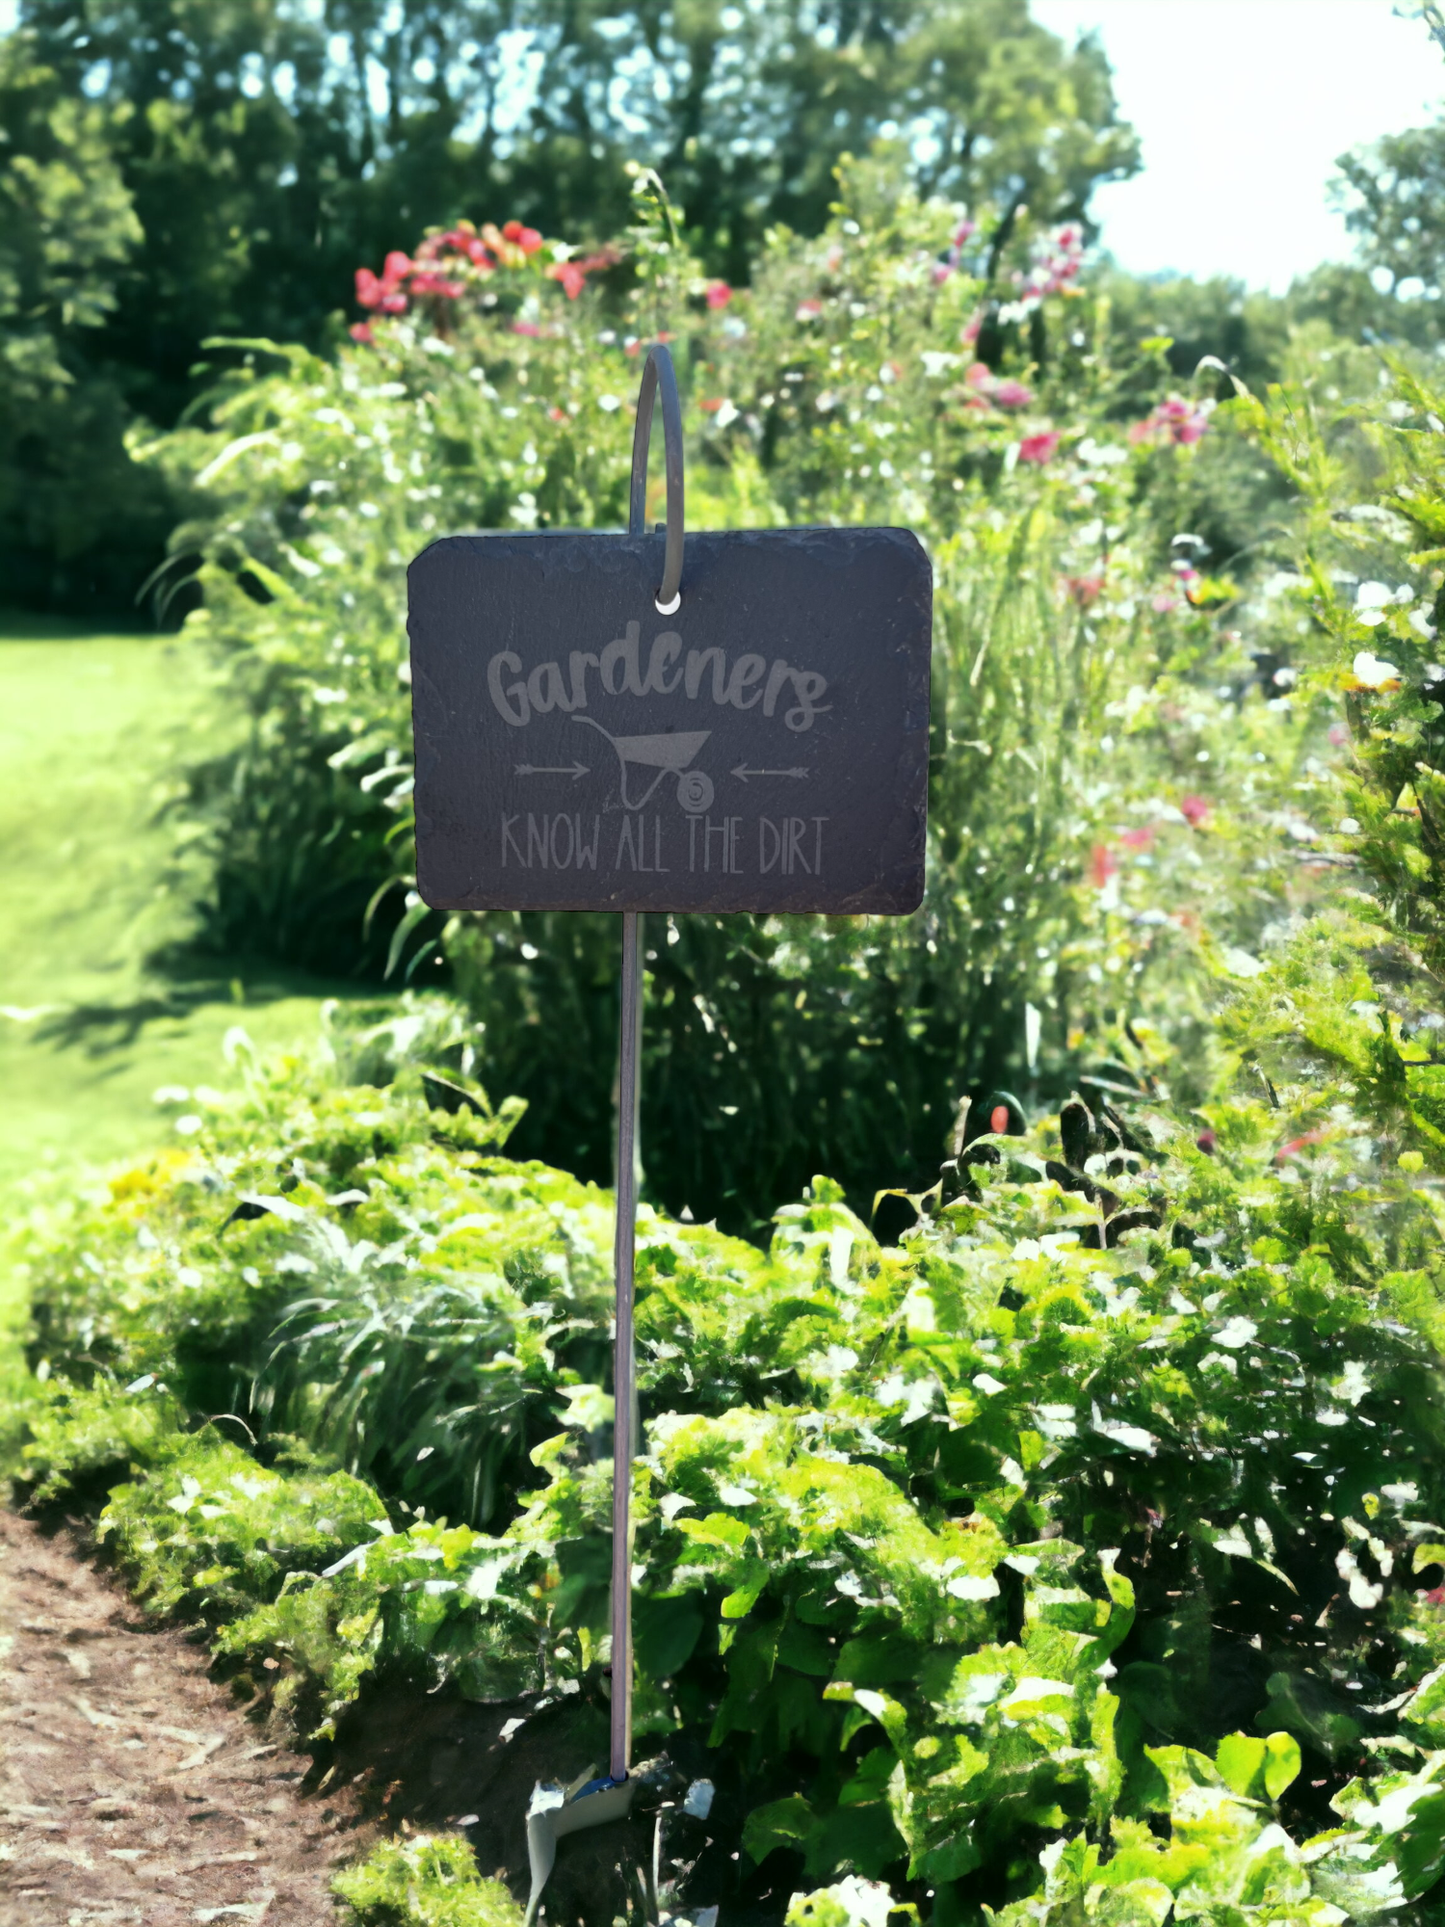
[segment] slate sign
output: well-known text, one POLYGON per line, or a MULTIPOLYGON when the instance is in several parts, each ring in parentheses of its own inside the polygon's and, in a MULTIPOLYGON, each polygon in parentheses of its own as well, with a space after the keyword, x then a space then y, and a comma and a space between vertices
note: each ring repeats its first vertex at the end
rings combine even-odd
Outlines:
POLYGON ((435 908, 906 914, 923 893, 931 624, 931 567, 917 539, 904 529, 807 529, 687 534, 680 606, 671 616, 656 612, 664 537, 587 533, 457 535, 435 542, 410 565, 409 590, 419 894, 435 908))

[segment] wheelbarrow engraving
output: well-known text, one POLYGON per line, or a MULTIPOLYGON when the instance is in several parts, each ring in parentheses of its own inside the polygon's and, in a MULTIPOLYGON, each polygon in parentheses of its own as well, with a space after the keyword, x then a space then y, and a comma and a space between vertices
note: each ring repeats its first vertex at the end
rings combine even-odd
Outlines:
POLYGON ((575 716, 571 720, 595 728, 611 743, 619 758, 623 809, 638 810, 644 807, 665 775, 674 774, 678 777, 677 796, 681 808, 694 815, 710 808, 715 794, 712 781, 703 771, 687 767, 710 737, 711 731, 677 732, 638 736, 614 736, 591 717, 575 716), (639 799, 629 799, 627 781, 629 764, 655 769, 657 773, 639 799))

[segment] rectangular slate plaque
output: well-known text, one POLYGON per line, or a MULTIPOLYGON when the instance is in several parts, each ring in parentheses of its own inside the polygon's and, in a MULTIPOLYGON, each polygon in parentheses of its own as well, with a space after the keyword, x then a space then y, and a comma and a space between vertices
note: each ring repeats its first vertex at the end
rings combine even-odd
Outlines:
POLYGON ((931 567, 919 542, 905 529, 805 529, 687 534, 680 608, 668 617, 656 612, 664 537, 585 533, 455 535, 435 542, 410 565, 409 586, 419 894, 436 908, 905 914, 918 906, 923 893, 931 624, 931 567))

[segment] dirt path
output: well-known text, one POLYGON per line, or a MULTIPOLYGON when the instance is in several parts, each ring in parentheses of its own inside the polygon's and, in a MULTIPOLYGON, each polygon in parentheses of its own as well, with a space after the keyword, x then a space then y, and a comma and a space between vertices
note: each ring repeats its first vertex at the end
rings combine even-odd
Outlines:
POLYGON ((173 1629, 146 1629, 124 1592, 85 1563, 65 1536, 49 1539, 33 1524, 0 1509, 0 1927, 190 1926, 197 1922, 265 1922, 267 1927, 336 1927, 340 1916, 327 1891, 332 1868, 368 1845, 347 1801, 303 1800, 296 1789, 307 1762, 270 1743, 206 1674, 206 1655, 173 1629))

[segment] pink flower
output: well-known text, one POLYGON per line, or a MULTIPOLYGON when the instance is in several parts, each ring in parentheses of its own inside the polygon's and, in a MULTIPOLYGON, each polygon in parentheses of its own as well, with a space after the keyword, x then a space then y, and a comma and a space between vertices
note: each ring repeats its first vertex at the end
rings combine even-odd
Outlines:
POLYGON ((1148 849, 1153 842, 1156 832, 1156 827, 1150 824, 1132 828, 1123 832, 1120 839, 1125 846, 1132 849, 1148 849))
POLYGON ((1033 400, 1033 393, 1023 384, 1015 379, 1010 378, 998 382, 992 389, 992 399, 997 406, 1006 407, 1017 407, 1028 406, 1033 400))
POLYGON ((1010 1117, 1009 1107, 1005 1104, 998 1104, 991 1108, 989 1129, 992 1134, 998 1135, 1007 1134, 1009 1129, 1010 1117))
POLYGON ((401 251, 391 251, 386 258, 383 276, 379 278, 367 268, 357 268, 355 276, 356 298, 360 306, 385 313, 398 314, 406 312, 408 301, 399 284, 412 270, 412 261, 401 251))
POLYGON ((364 322, 359 322, 351 325, 349 332, 352 339, 364 345, 374 345, 374 336, 371 324, 364 322))
POLYGON ((465 291, 462 283, 438 273, 427 270, 412 273, 410 285, 412 296, 433 296, 452 299, 460 298, 465 291))
POLYGON ((1090 860, 1090 879, 1095 889, 1103 889, 1112 877, 1117 874, 1119 867, 1117 857, 1105 844, 1094 845, 1090 860))
POLYGON ((520 319, 513 322, 511 331, 516 334, 531 338, 540 338, 542 331, 537 323, 520 319))
POLYGON ((977 224, 971 220, 966 219, 960 223, 954 233, 953 244, 955 248, 961 248, 977 231, 977 224))
POLYGON ((1334 747, 1342 747, 1350 741, 1350 733, 1346 725, 1336 723, 1329 728, 1328 735, 1328 740, 1334 747))
POLYGON ((953 272, 952 267, 945 262, 935 262, 931 270, 931 278, 934 286, 941 286, 950 278, 953 272))
POLYGON ((1212 403, 1194 404, 1174 393, 1152 409, 1147 417, 1129 428, 1129 439, 1136 444, 1147 441, 1153 441, 1165 444, 1190 445, 1200 440, 1208 428, 1212 403))
POLYGON ((976 342, 982 326, 983 313, 980 309, 970 318, 961 331, 960 339, 964 343, 970 345, 976 342))
POLYGON ((976 388, 986 388, 991 386, 994 378, 987 364, 976 360, 967 370, 964 378, 967 384, 976 388))
POLYGON ((1193 793, 1182 796, 1179 803, 1179 809, 1191 827, 1199 828, 1206 823, 1211 812, 1211 805, 1208 799, 1193 793))
POLYGON ((1151 605, 1154 612, 1160 614, 1168 614, 1178 607, 1177 599, 1165 593, 1159 593, 1152 598, 1151 605))
POLYGON ((1055 431, 1042 431, 1022 438, 1018 446, 1018 461, 1042 464, 1049 461, 1057 451, 1060 441, 1060 434, 1055 431))
POLYGON ((819 317, 822 312, 822 302, 815 298, 809 298, 798 303, 795 313, 795 319, 801 322, 810 321, 819 317))
POLYGON ((708 309, 717 310, 726 307, 732 298, 733 290, 725 281, 713 280, 706 284, 705 297, 708 309))

